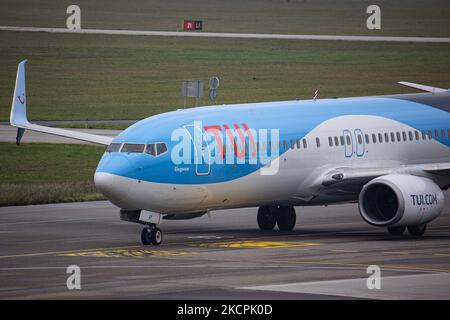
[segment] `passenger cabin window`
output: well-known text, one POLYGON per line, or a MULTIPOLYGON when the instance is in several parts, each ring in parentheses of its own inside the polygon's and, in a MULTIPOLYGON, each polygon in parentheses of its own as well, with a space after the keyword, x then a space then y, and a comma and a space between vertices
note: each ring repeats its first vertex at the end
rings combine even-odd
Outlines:
POLYGON ((333 145, 333 141, 332 137, 328 137, 329 146, 332 147, 333 145))
POLYGON ((119 152, 120 148, 122 144, 120 143, 112 143, 107 147, 106 152, 119 152))
POLYGON ((383 138, 381 133, 378 133, 378 137, 379 143, 382 143, 383 142, 383 138))
POLYGON ((397 141, 400 142, 401 142, 401 136, 400 132, 396 132, 397 141))
POLYGON ((296 142, 297 149, 300 149, 300 139, 297 139, 296 142))
POLYGON ((303 139, 302 141, 304 149, 305 148, 307 148, 307 143, 306 139, 303 139))
POLYGON ((422 133, 422 140, 426 140, 426 136, 427 136, 425 131, 420 132, 422 133))
POLYGON ((384 133, 385 142, 389 142, 389 137, 388 133, 384 133))
POLYGON ((365 143, 368 144, 369 144, 369 135, 367 134, 365 134, 365 143))
POLYGON ((413 135, 411 131, 408 132, 409 140, 412 141, 413 139, 413 135))
POLYGON ((407 141, 406 132, 402 132, 403 141, 407 141))
POLYGON ((340 136, 340 142, 343 147, 345 144, 344 136, 340 136))
POLYGON ((127 143, 125 143, 122 148, 121 151, 121 152, 130 153, 143 153, 145 148, 145 144, 127 143))
POLYGON ((417 131, 415 131, 415 139, 418 140, 419 140, 419 132, 417 131))
POLYGON ((316 145, 319 149, 320 145, 320 140, 317 136, 316 138, 316 145))
POLYGON ((374 134, 372 134, 372 141, 375 145, 377 141, 376 139, 376 135, 374 134))
POLYGON ((339 140, 337 136, 335 136, 334 139, 335 146, 339 146, 339 140))
POLYGON ((391 142, 395 142, 395 136, 394 132, 390 132, 390 134, 391 142))

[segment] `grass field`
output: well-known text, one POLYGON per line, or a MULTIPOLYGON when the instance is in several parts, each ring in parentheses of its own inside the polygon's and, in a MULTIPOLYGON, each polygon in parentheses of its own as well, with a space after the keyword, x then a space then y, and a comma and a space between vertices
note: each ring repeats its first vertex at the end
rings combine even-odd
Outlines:
MULTIPOLYGON (((202 79, 206 81, 213 75, 220 76, 221 82, 217 104, 230 103, 311 98, 314 91, 320 87, 320 97, 369 95, 410 92, 395 84, 399 79, 449 88, 450 62, 450 44, 418 44, 302 41, 227 39, 195 39, 58 34, 0 32, 0 116, 0 120, 8 120, 17 63, 24 58, 29 58, 27 85, 30 119, 80 120, 109 119, 138 119, 162 112, 179 108, 184 104, 179 92, 181 79, 202 79)), ((198 104, 210 104, 205 96, 198 104)))
MULTIPOLYGON (((367 0, 199 0, 182 1, 178 0, 147 0, 119 1, 99 0, 93 1, 79 0, 75 2, 80 6, 82 14, 82 28, 161 30, 169 30, 174 31, 180 28, 183 19, 201 19, 204 23, 204 30, 214 32, 241 32, 315 34, 363 34, 415 36, 450 36, 450 6, 448 0, 377 0, 376 2, 367 0), (377 4, 381 9, 381 31, 369 31, 366 27, 366 8, 372 4, 377 4)), ((66 27, 66 7, 74 1, 41 0, 37 3, 30 0, 2 0, 0 6, 0 25, 66 27)))
MULTIPOLYGON (((215 74, 222 80, 217 103, 231 103, 309 98, 318 87, 321 97, 367 95, 409 92, 394 83, 399 80, 406 80, 438 86, 449 87, 450 69, 450 44, 438 44, 327 42, 272 40, 176 38, 32 33, 18 32, 0 32, 0 120, 8 120, 17 63, 23 59, 28 58, 28 95, 30 118, 38 120, 137 119, 181 107, 180 82, 184 79, 201 79, 206 81, 215 74)), ((153 0, 121 1, 77 1, 82 9, 82 28, 93 28, 176 30, 184 18, 200 18, 204 20, 206 31, 331 34, 413 35, 450 36, 450 5, 448 0, 422 1, 418 0, 376 1, 382 9, 382 31, 368 31, 365 26, 365 8, 373 2, 358 0, 298 0, 275 1, 267 0, 229 0, 157 1, 153 0)), ((43 0, 37 5, 30 0, 3 0, 0 4, 0 25, 45 26, 64 27, 68 2, 43 0)), ((200 105, 210 104, 205 91, 205 97, 199 101, 200 105)), ((190 100, 187 105, 192 106, 196 103, 190 100)))
POLYGON ((0 206, 26 204, 60 202, 102 199, 101 195, 94 190, 93 177, 96 166, 105 148, 100 147, 83 145, 27 144, 23 144, 19 147, 12 143, 0 143, 0 154, 2 161, 0 168, 0 206))

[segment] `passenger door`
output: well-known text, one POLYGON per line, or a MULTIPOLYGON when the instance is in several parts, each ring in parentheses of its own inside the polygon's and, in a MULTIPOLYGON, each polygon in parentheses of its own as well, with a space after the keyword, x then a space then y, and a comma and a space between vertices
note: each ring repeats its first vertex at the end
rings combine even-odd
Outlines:
POLYGON ((194 125, 185 125, 184 128, 189 134, 193 148, 193 158, 196 170, 195 174, 199 176, 209 175, 211 170, 211 162, 210 149, 208 144, 206 140, 205 134, 202 128, 198 126, 194 125))
POLYGON ((364 137, 363 133, 361 129, 355 129, 354 131, 355 141, 354 139, 355 143, 356 156, 361 157, 364 155, 365 151, 365 144, 364 137))

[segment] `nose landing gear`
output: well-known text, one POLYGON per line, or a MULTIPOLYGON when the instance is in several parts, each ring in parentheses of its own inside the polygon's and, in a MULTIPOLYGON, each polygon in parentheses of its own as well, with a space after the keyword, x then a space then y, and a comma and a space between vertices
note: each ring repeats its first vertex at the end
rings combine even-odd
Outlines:
POLYGON ((154 224, 150 224, 143 228, 143 229, 141 233, 141 240, 143 245, 151 245, 149 244, 155 245, 159 245, 162 243, 163 235, 161 229, 160 229, 154 224))

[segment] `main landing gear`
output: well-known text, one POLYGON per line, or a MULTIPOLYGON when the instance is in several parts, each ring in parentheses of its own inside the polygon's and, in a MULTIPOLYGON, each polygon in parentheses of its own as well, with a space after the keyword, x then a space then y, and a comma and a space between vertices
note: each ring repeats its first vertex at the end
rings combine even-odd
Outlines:
POLYGON ((407 226, 409 227, 404 226, 388 227, 387 228, 388 232, 392 235, 401 235, 406 231, 404 230, 408 229, 409 234, 413 236, 421 236, 425 233, 427 226, 427 224, 421 224, 423 225, 407 226))
POLYGON ((150 224, 145 227, 144 228, 141 233, 141 240, 143 245, 151 245, 149 244, 155 245, 159 245, 162 243, 163 235, 161 229, 160 229, 154 224, 150 224))
POLYGON ((290 206, 262 206, 258 209, 257 220, 258 225, 261 230, 272 230, 276 223, 281 231, 292 231, 295 226, 296 222, 296 213, 294 207, 290 206))

